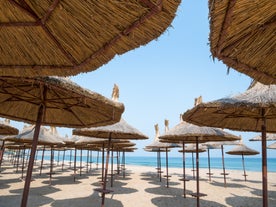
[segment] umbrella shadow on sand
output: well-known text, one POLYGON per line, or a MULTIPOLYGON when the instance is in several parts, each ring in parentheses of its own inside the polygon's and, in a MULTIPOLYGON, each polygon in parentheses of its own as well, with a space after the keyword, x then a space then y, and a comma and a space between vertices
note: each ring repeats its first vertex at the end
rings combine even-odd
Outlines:
MULTIPOLYGON (((144 172, 146 173, 142 173, 140 174, 141 178, 139 179, 143 180, 148 181, 149 185, 150 184, 161 186, 159 185, 163 183, 165 184, 166 177, 165 179, 165 177, 163 178, 162 179, 160 183, 160 178, 158 177, 156 173, 150 172, 144 172), (165 182, 162 182, 163 181, 165 182)), ((180 183, 170 181, 170 186, 178 185, 180 183)))
POLYGON ((263 182, 261 181, 247 179, 245 182, 243 178, 242 179, 242 174, 240 179, 232 179, 232 181, 237 182, 251 183, 260 184, 263 182))
MULTIPOLYGON (((60 191, 60 189, 50 186, 43 186, 39 187, 32 187, 32 189, 30 191, 34 197, 43 196, 54 193, 60 191)), ((21 189, 16 189, 14 190, 10 190, 10 193, 18 194, 21 195, 23 190, 21 189)), ((43 201, 43 198, 42 199, 43 201)))
POLYGON ((73 176, 58 176, 60 177, 55 177, 51 179, 51 183, 49 180, 42 181, 42 183, 48 185, 46 184, 55 185, 69 185, 82 183, 80 181, 76 180, 75 179, 75 182, 73 176))
MULTIPOLYGON (((154 198, 151 200, 153 204, 159 207, 165 207, 169 206, 180 207, 186 207, 195 206, 196 204, 196 199, 192 198, 184 198, 180 196, 175 197, 175 196, 173 197, 158 197, 154 198)), ((201 199, 200 203, 201 201, 202 206, 208 206, 213 207, 211 206, 220 207, 225 207, 225 205, 223 205, 214 201, 209 201, 202 199, 201 199)))
MULTIPOLYGON (((179 187, 179 188, 170 187, 169 189, 164 186, 165 187, 160 186, 160 187, 149 188, 145 189, 145 192, 152 194, 158 195, 161 196, 159 195, 170 196, 178 196, 183 198, 183 189, 179 187)), ((187 191, 186 190, 187 194, 192 193, 192 191, 187 191)))
MULTIPOLYGON (((259 191, 258 193, 259 197, 252 197, 240 196, 232 193, 233 197, 230 197, 226 198, 226 203, 231 206, 237 206, 250 207, 250 203, 254 203, 254 206, 262 206, 262 190, 257 190, 259 191)), ((269 206, 276 206, 275 191, 274 193, 274 198, 269 192, 269 197, 268 202, 269 206)))
MULTIPOLYGON (((101 194, 97 192, 93 192, 93 193, 91 196, 78 198, 72 198, 68 199, 56 200, 55 201, 51 203, 51 207, 71 206, 80 206, 84 207, 99 206, 101 205, 101 194)), ((123 205, 121 202, 121 201, 106 197, 105 200, 105 202, 106 206, 119 207, 123 207, 123 205)))
MULTIPOLYGON (((268 206, 272 206, 276 206, 276 191, 274 191, 270 190, 268 193, 269 202, 272 202, 272 200, 274 205, 273 205, 272 204, 268 206)), ((252 189, 251 193, 258 196, 262 197, 262 190, 260 189, 252 189)))
MULTIPOLYGON (((29 197, 29 202, 28 207, 32 207, 43 206, 52 203, 54 200, 48 197, 43 196, 39 195, 39 199, 38 200, 38 195, 36 195, 32 193, 29 197)), ((19 194, 15 195, 11 195, 1 196, 0 194, 0 200, 1 206, 18 206, 21 200, 22 193, 19 194)))
MULTIPOLYGON (((233 183, 228 181, 227 186, 229 188, 244 188, 248 186, 244 184, 243 186, 243 184, 233 183)), ((209 184, 211 185, 219 187, 225 187, 224 183, 222 182, 218 182, 214 180, 209 184)))
POLYGON ((0 180, 0 189, 3 189, 11 187, 10 186, 10 184, 14 183, 21 182, 20 179, 16 178, 11 178, 13 179, 6 179, 0 180))
MULTIPOLYGON (((116 180, 115 180, 113 184, 113 188, 109 187, 113 192, 112 193, 111 192, 112 196, 118 194, 129 194, 137 192, 137 189, 125 187, 123 186, 127 185, 127 183, 116 180)), ((97 187, 102 186, 101 183, 97 182, 90 184, 97 187)), ((110 184, 110 182, 107 182, 107 186, 111 185, 110 184)))
POLYGON ((140 174, 141 178, 139 179, 147 181, 151 184, 156 185, 160 185, 161 182, 160 182, 159 178, 156 173, 152 172, 145 172, 140 174))

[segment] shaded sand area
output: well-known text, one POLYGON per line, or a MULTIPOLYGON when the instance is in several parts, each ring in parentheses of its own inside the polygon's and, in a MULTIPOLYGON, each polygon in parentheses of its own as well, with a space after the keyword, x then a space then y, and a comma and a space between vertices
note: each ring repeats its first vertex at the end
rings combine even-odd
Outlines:
MULTIPOLYGON (((162 173, 162 183, 157 174, 156 169, 152 167, 136 166, 127 165, 125 173, 115 174, 112 188, 110 176, 107 188, 115 192, 106 195, 105 207, 120 207, 124 206, 149 207, 189 207, 196 206, 196 199, 188 194, 196 191, 196 182, 193 178, 193 173, 191 169, 186 169, 187 177, 192 179, 186 183, 187 197, 183 198, 183 182, 179 180, 182 174, 182 169, 174 168, 169 168, 169 175, 171 175, 169 182, 169 187, 166 187, 166 179, 162 173)), ((99 193, 93 190, 100 187, 101 172, 93 163, 91 169, 88 170, 84 168, 75 175, 75 182, 74 179, 73 170, 68 168, 68 164, 62 169, 60 165, 54 167, 52 178, 50 183, 49 166, 44 168, 41 175, 39 175, 39 165, 37 165, 33 173, 34 180, 32 182, 28 202, 28 207, 35 207, 39 206, 48 207, 66 207, 70 206, 79 207, 94 207, 101 206, 101 198, 99 193)), ((247 181, 244 182, 243 171, 237 171, 227 170, 228 173, 226 187, 224 187, 224 180, 221 174, 223 170, 212 170, 213 176, 210 183, 207 174, 207 169, 200 169, 200 192, 208 195, 200 198, 200 202, 201 206, 210 207, 243 207, 262 206, 262 191, 261 172, 248 172, 247 181)), ((16 168, 12 166, 7 160, 3 161, 0 176, 0 207, 13 207, 20 206, 22 191, 25 183, 21 180, 21 167, 16 173, 16 168)), ((276 181, 275 177, 276 173, 268 173, 269 206, 276 206, 276 181)))

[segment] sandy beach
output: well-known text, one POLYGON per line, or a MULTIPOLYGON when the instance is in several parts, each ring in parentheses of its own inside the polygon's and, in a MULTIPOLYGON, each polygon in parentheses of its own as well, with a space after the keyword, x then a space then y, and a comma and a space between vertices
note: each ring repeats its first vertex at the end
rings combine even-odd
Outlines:
MULTIPOLYGON (((179 180, 182 174, 182 168, 169 168, 170 179, 168 188, 163 172, 161 182, 154 167, 150 167, 127 165, 125 177, 122 173, 114 175, 113 187, 111 187, 111 182, 110 177, 107 187, 115 192, 106 195, 105 204, 106 207, 119 207, 123 206, 152 207, 187 207, 196 206, 196 199, 189 194, 196 191, 196 182, 193 178, 193 173, 191 169, 186 169, 187 177, 192 179, 186 183, 187 195, 185 199, 183 196, 183 182, 179 180)), ((49 167, 44 168, 41 175, 39 175, 39 165, 36 166, 33 175, 34 180, 32 182, 28 202, 28 207, 66 207, 70 206, 79 207, 94 207, 101 206, 101 195, 93 189, 101 187, 99 183, 101 176, 101 171, 92 163, 92 170, 83 168, 81 174, 78 170, 74 180, 73 170, 69 169, 68 162, 62 171, 61 165, 54 167, 54 172, 50 183, 49 167)), ((262 176, 261 172, 248 172, 247 181, 244 182, 243 171, 226 170, 228 174, 226 188, 223 181, 222 170, 212 170, 213 175, 210 183, 208 179, 207 169, 200 169, 200 192, 208 195, 200 198, 200 206, 211 207, 243 207, 262 206, 262 184, 261 180, 262 176)), ((22 192, 24 184, 21 178, 21 167, 16 173, 16 169, 5 159, 2 164, 0 176, 0 207, 13 207, 20 206, 22 192)), ((269 206, 276 206, 276 182, 275 177, 276 173, 268 173, 269 206)))

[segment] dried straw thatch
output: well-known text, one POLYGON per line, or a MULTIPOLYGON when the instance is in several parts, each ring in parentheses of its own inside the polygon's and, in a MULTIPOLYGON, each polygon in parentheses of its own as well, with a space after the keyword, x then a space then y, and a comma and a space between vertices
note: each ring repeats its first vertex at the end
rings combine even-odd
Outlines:
POLYGON ((120 121, 114 124, 110 125, 97 127, 85 128, 74 129, 72 133, 75 135, 91 137, 100 138, 122 139, 138 139, 136 140, 143 139, 148 139, 148 137, 142 133, 137 129, 128 124, 124 119, 121 119, 120 121))
POLYGON ((262 83, 267 84, 276 84, 276 51, 275 53, 276 45, 276 23, 276 5, 274 0, 251 1, 245 0, 234 1, 230 0, 209 0, 210 32, 210 43, 212 55, 222 61, 228 66, 248 75, 262 83))
MULTIPOLYGON (((268 135, 266 137, 266 141, 275 141, 276 139, 276 134, 270 133, 265 134, 268 135)), ((262 136, 260 135, 256 135, 256 136, 248 140, 251 141, 262 141, 262 136)))
POLYGON ((86 1, 57 0, 51 1, 34 1, 30 0, 16 1, 15 0, 9 1, 5 0, 0 2, 0 46, 1 53, 0 60, 0 76, 46 76, 55 75, 64 76, 75 75, 81 72, 86 72, 94 70, 111 60, 116 55, 120 55, 128 51, 144 45, 160 36, 170 25, 175 17, 176 11, 181 1, 179 0, 152 0, 100 1, 96 0, 86 1))
POLYGON ((276 112, 276 85, 264 85, 255 81, 249 88, 248 90, 243 93, 230 97, 223 98, 213 101, 199 104, 193 108, 187 111, 183 115, 183 119, 194 124, 202 126, 208 126, 232 129, 233 130, 262 132, 262 119, 265 115, 266 119, 266 128, 267 132, 271 132, 275 133, 276 131, 275 116, 276 112), (266 111, 263 115, 261 112, 262 109, 266 111))
POLYGON ((16 128, 10 125, 10 121, 7 119, 3 120, 5 121, 0 121, 0 135, 15 135, 19 133, 19 130, 16 128))
POLYGON ((30 78, 0 77, 0 104, 1 102, 0 112, 1 116, 18 121, 23 121, 31 124, 36 123, 38 111, 42 104, 45 108, 45 113, 41 124, 45 125, 67 127, 101 126, 107 124, 112 124, 119 121, 124 110, 123 104, 111 100, 97 93, 86 90, 66 79, 50 77, 30 78))
MULTIPOLYGON (((4 140, 11 141, 18 143, 32 143, 33 141, 35 125, 31 125, 29 126, 25 126, 19 134, 14 136, 11 135, 4 138, 4 140)), ((50 129, 47 128, 43 126, 41 126, 40 129, 40 131, 38 139, 38 144, 41 145, 63 145, 64 143, 61 138, 62 137, 55 136, 50 133, 50 129)))
POLYGON ((162 139, 176 141, 184 141, 187 143, 196 143, 197 141, 201 143, 211 141, 217 142, 218 141, 230 141, 239 140, 240 138, 218 128, 199 126, 182 121, 182 122, 177 125, 159 137, 161 141, 162 139))

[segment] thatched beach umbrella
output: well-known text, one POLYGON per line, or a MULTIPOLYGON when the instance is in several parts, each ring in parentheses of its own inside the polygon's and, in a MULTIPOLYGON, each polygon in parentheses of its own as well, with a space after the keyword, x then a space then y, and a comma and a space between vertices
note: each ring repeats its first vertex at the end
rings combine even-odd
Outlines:
MULTIPOLYGON (((12 135, 8 136, 2 139, 9 141, 11 141, 17 143, 29 143, 29 144, 33 143, 35 127, 35 125, 28 125, 30 126, 25 125, 21 131, 16 135, 12 135)), ((58 144, 62 145, 65 143, 58 137, 54 136, 50 133, 50 129, 45 127, 46 126, 41 126, 40 129, 38 140, 37 139, 38 145, 45 145, 49 146, 54 145, 58 145, 58 144)))
POLYGON ((272 149, 276 149, 276 142, 273 143, 267 146, 267 148, 272 149))
MULTIPOLYGON (((99 138, 84 136, 79 136, 73 135, 79 138, 78 139, 75 143, 75 145, 94 145, 95 147, 102 148, 102 177, 101 181, 103 184, 104 180, 104 152, 107 147, 109 143, 108 139, 103 138, 99 138)), ((125 143, 129 141, 125 139, 124 140, 120 139, 112 139, 111 141, 111 145, 114 146, 114 144, 123 143, 125 143)))
POLYGON ((237 140, 240 138, 236 136, 226 132, 220 129, 209 127, 202 127, 191 124, 184 121, 183 121, 171 129, 163 135, 158 138, 163 139, 169 140, 170 139, 175 141, 175 140, 188 142, 192 142, 196 144, 196 160, 197 178, 196 183, 197 181, 197 185, 196 187, 197 191, 196 193, 192 193, 192 197, 193 196, 197 198, 197 207, 201 206, 200 205, 199 198, 202 196, 206 196, 206 194, 200 193, 199 190, 199 143, 201 143, 211 141, 226 141, 237 140))
MULTIPOLYGON (((132 140, 148 139, 148 137, 142 133, 137 129, 130 125, 123 119, 121 118, 119 122, 110 125, 104 126, 85 128, 78 129, 74 129, 72 133, 74 135, 91 137, 98 138, 103 139, 101 138, 108 139, 107 151, 106 160, 106 164, 105 168, 103 185, 101 189, 95 189, 98 191, 102 193, 102 199, 101 206, 103 207, 104 205, 105 198, 105 194, 111 192, 110 190, 106 189, 106 185, 108 170, 109 159, 110 155, 111 141, 113 139, 125 139, 129 140, 134 139, 132 140)), ((119 96, 119 88, 115 83, 114 86, 112 94, 112 98, 115 102, 118 100, 119 96)))
POLYGON ((161 156, 161 152, 166 152, 166 149, 162 148, 150 148, 144 147, 146 148, 142 148, 147 152, 156 152, 156 159, 157 157, 156 161, 157 165, 156 167, 157 171, 157 175, 159 178, 160 183, 162 180, 162 172, 163 174, 162 167, 161 156))
MULTIPOLYGON (((266 136, 266 141, 276 141, 276 134, 274 133, 267 133, 266 136)), ((248 140, 250 141, 262 141, 262 136, 260 135, 258 135, 254 137, 250 139, 248 140)))
MULTIPOLYGON (((41 126, 39 132, 37 143, 37 145, 47 146, 51 148, 50 177, 50 182, 52 177, 53 159, 53 150, 52 148, 57 145, 63 145, 64 143, 60 137, 52 135, 51 130, 50 128, 46 128, 45 126, 41 126)), ((33 142, 35 129, 35 125, 28 125, 30 126, 25 125, 18 135, 13 135, 7 136, 3 139, 7 141, 15 142, 16 143, 20 143, 27 144, 31 145, 33 142)), ((43 154, 41 162, 41 167, 40 169, 42 170, 43 161, 45 148, 43 148, 43 154)), ((23 152, 24 154, 26 148, 25 147, 23 152)))
POLYGON ((210 150, 213 149, 218 149, 221 147, 214 145, 208 145, 208 143, 205 143, 207 144, 203 144, 206 146, 207 150, 208 167, 208 171, 207 175, 209 176, 209 182, 211 182, 211 178, 213 174, 211 171, 211 167, 210 154, 210 150))
POLYGON ((246 92, 230 97, 224 98, 205 103, 201 103, 197 105, 183 114, 183 119, 189 122, 203 126, 209 126, 225 128, 241 131, 247 131, 262 132, 262 150, 263 194, 263 207, 268 207, 267 180, 267 161, 266 138, 266 132, 276 133, 276 85, 264 85, 254 81, 246 92))
MULTIPOLYGON (((153 127, 155 127, 155 136, 154 141, 150 144, 146 146, 146 148, 151 149, 156 149, 158 154, 161 152, 160 149, 164 149, 166 153, 166 173, 165 178, 166 176, 167 183, 166 187, 169 187, 169 178, 170 176, 168 174, 168 152, 170 148, 180 147, 179 146, 179 145, 175 143, 168 143, 160 142, 159 138, 160 134, 158 124, 157 124, 153 127)), ((160 182, 161 180, 161 158, 160 153, 159 156, 159 162, 160 160, 159 166, 160 168, 156 169, 160 172, 160 182)), ((165 133, 169 130, 168 125, 169 125, 169 121, 167 120, 165 120, 165 133)))
POLYGON ((185 153, 191 153, 192 155, 192 167, 193 175, 193 179, 195 179, 195 176, 194 171, 195 173, 194 166, 194 153, 197 153, 198 150, 198 153, 201 153, 206 151, 206 147, 201 144, 199 144, 198 149, 197 151, 196 149, 196 145, 194 144, 188 144, 187 146, 186 144, 184 151, 183 149, 178 151, 182 153, 184 152, 185 153))
MULTIPOLYGON (((11 135, 15 135, 19 133, 19 130, 16 128, 10 125, 10 121, 8 119, 4 119, 6 120, 0 122, 0 136, 11 135)), ((0 149, 0 169, 1 171, 1 166, 3 158, 5 146, 5 140, 4 140, 2 141, 1 141, 0 146, 1 146, 0 149)), ((1 140, 1 138, 0 139, 1 140)))
POLYGON ((210 142, 204 143, 204 145, 210 148, 217 148, 221 149, 222 162, 222 166, 223 172, 220 174, 223 175, 224 179, 224 187, 226 187, 226 176, 230 174, 228 173, 226 173, 225 168, 224 150, 224 145, 235 145, 239 144, 238 142, 234 141, 224 141, 220 142, 210 142))
POLYGON ((243 175, 246 182, 247 178, 247 176, 246 172, 245 167, 244 155, 255 155, 259 154, 259 152, 255 150, 250 148, 244 144, 243 145, 242 140, 239 145, 238 145, 232 149, 226 152, 227 154, 236 155, 241 155, 242 157, 242 162, 244 174, 243 175))
POLYGON ((0 100, 1 104, 0 111, 0 115, 7 118, 19 121, 22 121, 36 125, 34 135, 27 174, 22 199, 21 206, 24 207, 27 205, 30 183, 39 134, 40 126, 43 125, 70 127, 99 126, 107 124, 111 124, 119 121, 124 110, 123 104, 118 103, 104 97, 99 94, 84 89, 66 79, 50 77, 27 78, 5 77, 1 76, 0 79, 0 100))
POLYGON ((64 76, 75 75, 81 72, 86 72, 95 70, 109 61, 116 55, 120 55, 128 51, 139 47, 146 44, 160 36, 170 25, 174 18, 181 1, 171 0, 165 0, 153 1, 147 0, 135 1, 127 0, 122 3, 115 1, 99 1, 95 0, 87 1, 73 1, 69 0, 57 1, 24 1, 0 1, 0 8, 0 48, 1 52, 0 61, 0 74, 3 76, 48 76, 53 75, 64 76))
POLYGON ((246 74, 256 80, 265 84, 276 84, 276 63, 275 65, 276 55, 275 51, 276 45, 276 38, 275 34, 276 26, 275 22, 276 14, 276 5, 274 0, 263 0, 257 3, 255 1, 241 0, 237 1, 227 0, 215 1, 217 0, 209 0, 210 32, 210 44, 212 55, 225 63, 229 67, 233 68, 238 71, 246 74))
POLYGON ((106 189, 106 183, 108 171, 108 166, 110 154, 111 142, 112 139, 125 139, 129 140, 133 139, 136 140, 143 139, 147 139, 148 137, 135 128, 130 125, 123 119, 122 118, 119 122, 112 125, 105 126, 99 127, 84 128, 78 129, 74 129, 73 132, 74 135, 91 137, 98 138, 103 139, 101 138, 108 139, 107 152, 106 159, 106 163, 104 175, 104 180, 102 189, 95 189, 98 191, 102 193, 102 201, 101 205, 104 206, 105 194, 111 192, 110 190, 106 189))
POLYGON ((0 122, 0 135, 15 135, 19 133, 19 130, 17 128, 10 125, 10 120, 6 119, 1 121, 0 122))

